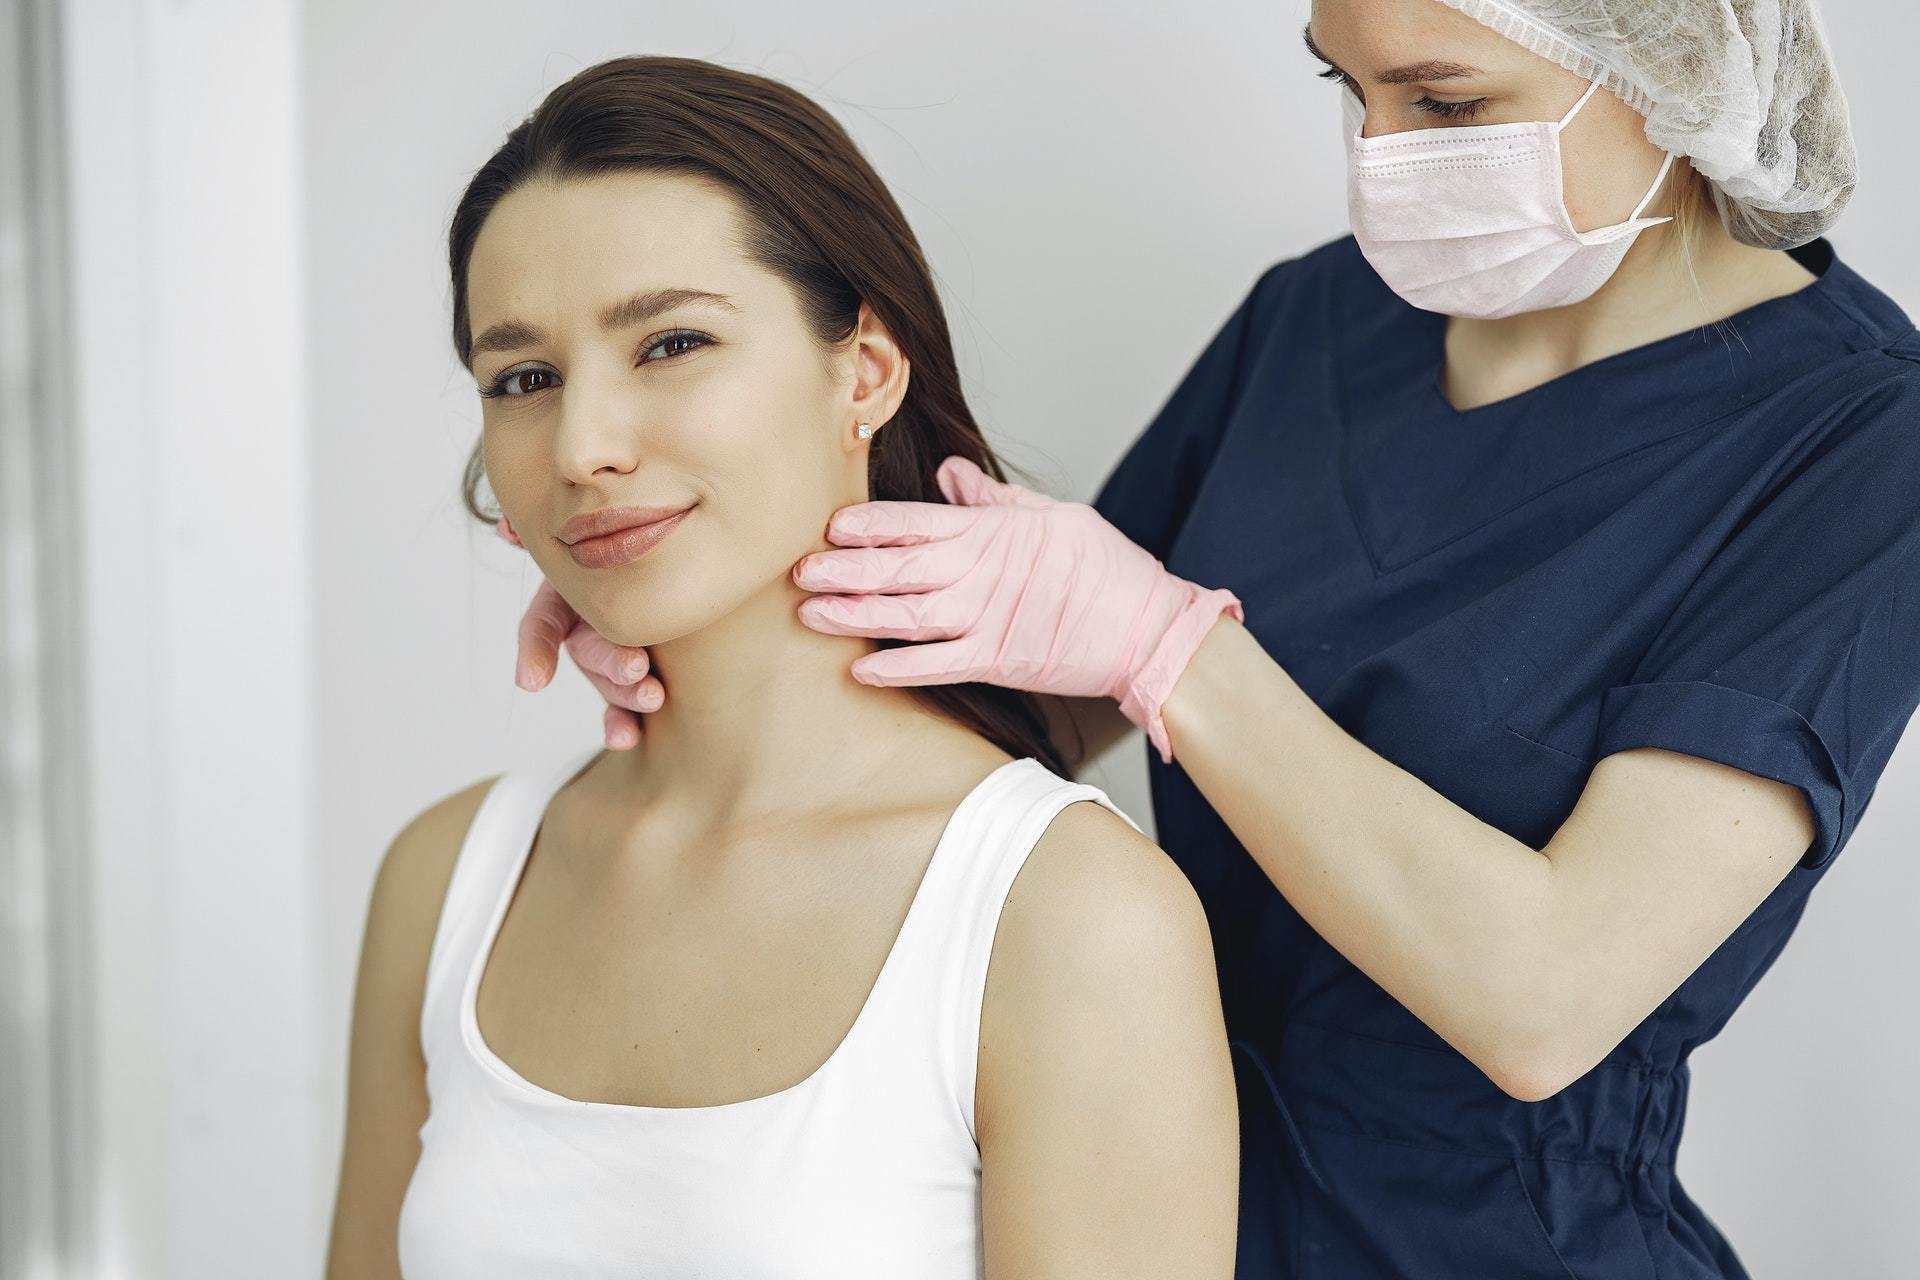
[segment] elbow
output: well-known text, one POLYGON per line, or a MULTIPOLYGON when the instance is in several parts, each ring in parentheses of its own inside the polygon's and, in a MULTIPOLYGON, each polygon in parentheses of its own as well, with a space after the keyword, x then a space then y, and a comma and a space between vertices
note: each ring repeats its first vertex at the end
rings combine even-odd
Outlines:
POLYGON ((1480 1064, 1482 1069, 1499 1089, 1518 1101, 1530 1103, 1543 1101, 1559 1093, 1579 1077, 1579 1073, 1566 1071, 1550 1060, 1524 1059, 1480 1064))
POLYGON ((1623 1021, 1606 993, 1581 980, 1581 975, 1555 971, 1550 964, 1525 965, 1526 977, 1480 1003, 1470 1040, 1460 1047, 1499 1090, 1520 1102, 1540 1102, 1559 1094, 1585 1076, 1614 1049, 1639 1018, 1623 1021))
POLYGON ((1580 1079, 1602 1059, 1611 1046, 1600 1045, 1572 1018, 1556 1018, 1519 1025, 1510 1023, 1489 1037, 1490 1043, 1479 1053, 1469 1056, 1499 1089, 1520 1102, 1539 1102, 1556 1095, 1580 1079))

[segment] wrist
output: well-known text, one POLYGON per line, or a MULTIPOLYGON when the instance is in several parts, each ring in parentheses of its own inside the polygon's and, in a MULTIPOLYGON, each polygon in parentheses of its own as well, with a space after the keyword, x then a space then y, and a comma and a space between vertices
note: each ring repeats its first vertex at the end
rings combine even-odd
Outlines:
POLYGON ((1179 594, 1172 614, 1125 680, 1118 704, 1123 715, 1146 732, 1163 763, 1171 763, 1173 756, 1169 735, 1162 718, 1162 708, 1199 647, 1223 615, 1244 623, 1244 607, 1236 595, 1226 589, 1206 589, 1168 574, 1179 594))

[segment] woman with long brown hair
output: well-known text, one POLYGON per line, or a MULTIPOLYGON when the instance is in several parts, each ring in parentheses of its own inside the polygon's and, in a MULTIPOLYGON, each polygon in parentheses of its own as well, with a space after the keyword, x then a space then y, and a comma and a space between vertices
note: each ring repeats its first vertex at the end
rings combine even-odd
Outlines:
POLYGON ((936 467, 951 454, 1002 474, 965 405, 931 274, 899 209, 844 131, 812 102, 774 81, 687 59, 622 58, 588 69, 555 90, 473 177, 450 229, 454 345, 483 397, 483 435, 466 478, 469 506, 531 555, 549 583, 606 644, 641 647, 675 690, 634 752, 583 748, 447 796, 412 820, 387 851, 372 895, 355 1000, 347 1130, 328 1268, 332 1277, 716 1276, 741 1277, 1227 1277, 1233 1270, 1238 1109, 1205 918, 1189 882, 1098 788, 1071 781, 1033 697, 994 685, 874 688, 847 669, 878 644, 806 627, 791 566, 819 549, 832 511, 867 499, 941 501, 936 467), (501 512, 480 508, 483 477, 501 512))

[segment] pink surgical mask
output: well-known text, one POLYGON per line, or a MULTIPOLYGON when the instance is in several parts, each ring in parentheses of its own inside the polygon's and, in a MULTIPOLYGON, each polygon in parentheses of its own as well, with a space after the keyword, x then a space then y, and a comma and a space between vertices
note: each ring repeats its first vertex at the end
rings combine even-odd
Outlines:
POLYGON ((1574 228, 1564 200, 1560 133, 1601 85, 1597 79, 1561 120, 1419 129, 1367 138, 1359 136, 1365 109, 1351 92, 1341 93, 1348 144, 1348 196, 1351 226, 1362 253, 1389 287, 1416 307, 1445 314, 1489 318, 1573 304, 1588 298, 1612 275, 1641 229, 1672 219, 1639 217, 1665 178, 1675 156, 1668 152, 1651 187, 1626 221, 1583 232, 1574 228))

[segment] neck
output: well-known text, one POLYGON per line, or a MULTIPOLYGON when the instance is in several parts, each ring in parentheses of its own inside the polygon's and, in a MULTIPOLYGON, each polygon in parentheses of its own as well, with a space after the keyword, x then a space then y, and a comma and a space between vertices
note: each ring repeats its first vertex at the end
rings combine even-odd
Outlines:
POLYGON ((1718 321, 1760 302, 1796 291, 1816 278, 1783 251, 1759 249, 1734 241, 1709 206, 1699 221, 1689 256, 1672 239, 1674 222, 1642 230, 1607 283, 1581 303, 1490 320, 1449 316, 1446 331, 1447 379, 1450 397, 1461 409, 1503 398, 1605 357, 1718 321))
POLYGON ((667 691, 663 707, 643 716, 640 745, 616 756, 622 794, 644 805, 660 798, 701 811, 713 822, 746 821, 819 803, 849 790, 869 787, 900 759, 903 737, 947 731, 949 722, 922 707, 905 688, 862 685, 848 671, 853 660, 879 647, 869 638, 826 635, 801 623, 796 606, 808 595, 783 577, 696 633, 648 648, 651 664, 667 691))

